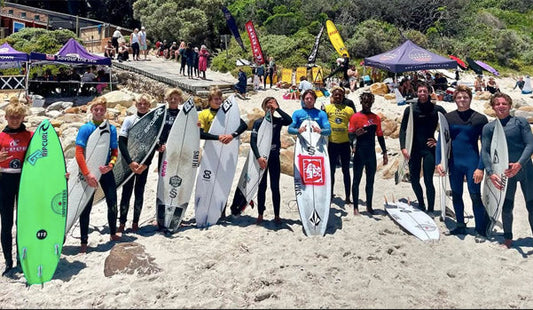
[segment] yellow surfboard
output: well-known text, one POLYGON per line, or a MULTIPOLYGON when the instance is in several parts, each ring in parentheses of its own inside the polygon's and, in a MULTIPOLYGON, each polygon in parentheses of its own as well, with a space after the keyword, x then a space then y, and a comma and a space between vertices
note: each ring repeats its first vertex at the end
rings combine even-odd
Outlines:
POLYGON ((327 19, 326 23, 326 27, 329 38, 333 46, 341 57, 343 54, 347 54, 348 58, 350 56, 338 31, 336 27, 332 21, 327 19))

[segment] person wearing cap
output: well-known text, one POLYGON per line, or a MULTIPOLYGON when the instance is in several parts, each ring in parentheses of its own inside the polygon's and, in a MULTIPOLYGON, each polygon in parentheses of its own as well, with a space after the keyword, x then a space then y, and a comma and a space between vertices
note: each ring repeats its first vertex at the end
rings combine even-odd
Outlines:
POLYGON ((118 54, 119 44, 119 39, 122 38, 122 40, 124 39, 121 33, 121 27, 117 27, 112 36, 112 44, 115 49, 116 54, 118 54))
POLYGON ((202 77, 205 81, 206 77, 205 72, 206 72, 208 63, 208 59, 210 55, 205 45, 201 45, 201 47, 199 52, 198 71, 202 73, 202 77))
POLYGON ((141 29, 138 34, 140 43, 140 51, 143 56, 144 56, 144 60, 147 60, 147 53, 148 55, 147 44, 146 31, 144 26, 142 26, 141 29))
POLYGON ((348 124, 352 115, 356 112, 355 109, 345 104, 344 100, 345 94, 345 89, 339 86, 335 86, 331 92, 332 94, 330 104, 326 105, 324 109, 328 117, 328 120, 331 126, 331 134, 329 137, 328 149, 331 173, 331 189, 332 197, 334 197, 335 172, 339 158, 340 158, 343 176, 345 195, 345 204, 351 204, 350 198, 351 182, 349 167, 350 169, 350 163, 351 151, 348 133, 348 124))

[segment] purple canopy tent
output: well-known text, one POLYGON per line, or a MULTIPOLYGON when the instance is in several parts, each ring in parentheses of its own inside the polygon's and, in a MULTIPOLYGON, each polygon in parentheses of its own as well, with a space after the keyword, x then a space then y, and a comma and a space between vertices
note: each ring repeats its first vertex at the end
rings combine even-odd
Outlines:
MULTIPOLYGON (((30 66, 34 64, 43 64, 52 63, 70 65, 78 65, 82 64, 87 65, 105 65, 111 67, 112 63, 110 58, 89 53, 82 45, 72 38, 71 37, 60 50, 55 54, 49 54, 33 52, 30 53, 29 60, 30 66)), ((109 84, 112 91, 112 84, 110 80, 109 84)), ((28 78, 30 70, 27 70, 28 78)), ((112 76, 111 69, 109 75, 112 76)))
POLYGON ((72 38, 55 54, 47 54, 41 53, 31 52, 30 57, 30 63, 51 62, 71 64, 104 65, 111 66, 111 59, 107 57, 100 56, 93 54, 89 53, 82 45, 72 38))
POLYGON ((5 69, 4 64, 10 64, 12 65, 6 67, 16 67, 17 63, 24 62, 28 61, 28 54, 23 52, 17 51, 6 42, 0 46, 0 59, 1 67, 5 69))
POLYGON ((455 69, 458 65, 456 61, 433 53, 420 47, 408 39, 403 44, 396 48, 387 52, 363 59, 365 66, 375 67, 395 73, 399 73, 408 71, 412 71, 436 69, 455 69))

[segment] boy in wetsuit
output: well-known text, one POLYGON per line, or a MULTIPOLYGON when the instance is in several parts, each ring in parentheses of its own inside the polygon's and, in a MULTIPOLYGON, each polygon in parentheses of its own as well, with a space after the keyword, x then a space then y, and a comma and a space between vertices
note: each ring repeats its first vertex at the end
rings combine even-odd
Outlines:
POLYGON ((371 112, 371 108, 374 101, 374 95, 369 92, 365 92, 360 95, 360 100, 362 107, 362 111, 354 114, 350 118, 348 131, 354 154, 353 173, 354 172, 352 189, 354 205, 354 215, 358 215, 359 187, 364 167, 366 172, 366 184, 365 189, 367 201, 366 206, 368 214, 375 214, 372 205, 374 179, 377 168, 377 163, 375 151, 375 137, 377 136, 378 141, 382 150, 383 158, 383 165, 387 165, 388 161, 388 156, 381 126, 381 120, 379 116, 371 112))

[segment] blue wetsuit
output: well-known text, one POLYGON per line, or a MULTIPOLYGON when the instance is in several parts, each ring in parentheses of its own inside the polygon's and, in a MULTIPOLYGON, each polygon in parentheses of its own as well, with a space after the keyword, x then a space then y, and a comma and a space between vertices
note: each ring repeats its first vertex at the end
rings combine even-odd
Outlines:
MULTIPOLYGON (((435 189, 433 183, 433 175, 435 167, 435 148, 427 145, 428 139, 433 138, 438 122, 438 118, 437 111, 446 114, 446 111, 441 106, 435 105, 428 100, 427 102, 418 102, 413 105, 413 142, 410 156, 409 165, 410 182, 417 198, 419 204, 419 208, 425 211, 425 206, 422 188, 420 184, 420 173, 423 168, 424 183, 426 188, 428 204, 428 211, 432 212, 434 210, 435 194, 435 189)), ((410 107, 407 107, 404 111, 400 129, 400 145, 401 149, 405 148, 406 133, 410 107)))
MULTIPOLYGON (((533 233, 533 164, 530 157, 533 153, 533 135, 529 124, 525 118, 508 116, 506 118, 499 120, 504 128, 505 136, 506 136, 510 163, 521 163, 521 168, 517 174, 507 180, 507 190, 505 199, 502 210, 502 221, 505 239, 513 239, 512 229, 514 200, 517 184, 519 181, 525 199, 529 223, 533 233)), ((486 176, 489 177, 493 174, 490 155, 490 147, 495 124, 494 121, 484 126, 482 136, 482 157, 486 170, 486 176)))
POLYGON ((304 120, 309 119, 313 120, 317 122, 321 129, 321 135, 328 136, 331 134, 331 127, 329 123, 327 114, 324 111, 314 108, 311 109, 304 108, 297 110, 293 113, 292 118, 292 122, 288 129, 288 133, 294 135, 299 134, 298 130, 301 124, 304 120))
MULTIPOLYGON (((471 109, 464 111, 455 110, 445 115, 447 121, 449 125, 452 146, 449 164, 450 184, 452 192, 452 199, 457 222, 459 224, 465 224, 464 217, 463 186, 465 176, 466 178, 474 214, 476 230, 480 235, 485 235, 488 221, 488 216, 481 200, 481 193, 480 184, 475 183, 473 177, 474 171, 477 169, 483 170, 484 166, 478 148, 478 141, 480 140, 483 128, 488 121, 487 117, 471 109)), ((440 140, 437 145, 436 158, 436 165, 441 163, 440 140)))

